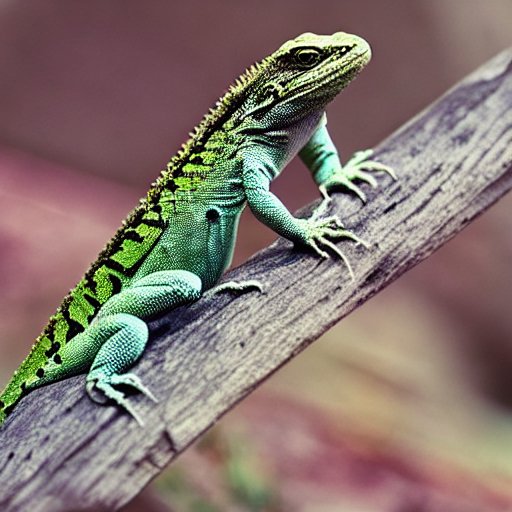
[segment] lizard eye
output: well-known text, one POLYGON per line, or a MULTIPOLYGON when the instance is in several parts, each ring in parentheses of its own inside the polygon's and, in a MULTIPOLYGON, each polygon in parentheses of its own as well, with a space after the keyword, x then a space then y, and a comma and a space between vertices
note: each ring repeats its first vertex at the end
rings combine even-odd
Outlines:
POLYGON ((294 60, 300 67, 308 69, 316 65, 321 59, 321 54, 319 50, 311 49, 301 49, 296 52, 294 56, 294 60))

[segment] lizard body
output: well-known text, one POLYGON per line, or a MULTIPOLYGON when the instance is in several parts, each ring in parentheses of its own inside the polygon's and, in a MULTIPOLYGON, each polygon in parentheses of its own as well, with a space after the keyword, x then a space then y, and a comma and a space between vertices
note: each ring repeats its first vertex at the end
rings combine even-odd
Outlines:
MULTIPOLYGON (((309 219, 296 219, 269 190, 270 183, 298 152, 325 196, 329 190, 343 185, 365 198, 353 180, 361 179, 375 185, 375 179, 362 169, 392 172, 388 167, 368 160, 369 153, 359 153, 343 168, 326 128, 325 107, 370 60, 370 48, 364 39, 340 32, 330 36, 304 34, 284 44, 275 52, 247 70, 207 114, 178 153, 169 162, 146 196, 130 214, 82 279, 64 300, 3 392, 0 398, 0 424, 26 393, 35 388, 80 373, 87 373, 87 391, 93 400, 112 399, 143 423, 117 386, 121 384, 131 386, 154 399, 153 395, 129 369, 142 356, 148 337, 146 318, 196 300, 216 283, 231 262, 240 214, 247 203, 258 219, 289 240, 310 247, 325 258, 329 249, 344 257, 330 240, 345 237, 360 241, 355 235, 343 229, 337 216, 322 218, 325 206, 309 219)), ((220 286, 244 290, 244 283, 220 286)))

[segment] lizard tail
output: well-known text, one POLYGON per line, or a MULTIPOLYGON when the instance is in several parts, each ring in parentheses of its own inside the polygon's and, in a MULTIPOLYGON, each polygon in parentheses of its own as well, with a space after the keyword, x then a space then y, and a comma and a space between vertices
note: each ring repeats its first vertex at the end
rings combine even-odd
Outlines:
MULTIPOLYGON (((29 392, 28 383, 25 376, 18 369, 13 376, 0 396, 0 426, 4 423, 7 417, 18 402, 29 392)), ((22 365, 23 366, 27 361, 26 359, 22 365)))
POLYGON ((44 371, 42 367, 44 362, 43 355, 44 346, 41 344, 35 344, 30 353, 15 372, 0 396, 0 426, 4 423, 6 419, 18 402, 33 389, 43 384, 44 371))

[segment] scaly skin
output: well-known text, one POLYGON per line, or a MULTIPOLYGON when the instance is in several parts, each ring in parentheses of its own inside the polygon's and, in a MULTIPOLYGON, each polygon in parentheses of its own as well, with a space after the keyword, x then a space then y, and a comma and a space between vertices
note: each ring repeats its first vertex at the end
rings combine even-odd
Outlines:
MULTIPOLYGON (((346 237, 359 241, 357 237, 344 229, 336 216, 322 217, 328 202, 328 192, 337 187, 346 187, 364 199, 364 194, 352 181, 358 179, 377 185, 368 171, 393 172, 388 167, 368 160, 370 153, 359 153, 343 168, 326 128, 325 106, 354 78, 370 59, 370 47, 362 38, 340 32, 328 37, 307 33, 287 42, 274 53, 246 71, 208 113, 150 189, 147 196, 129 216, 78 284, 65 299, 0 397, 0 424, 24 394, 37 387, 80 373, 87 373, 87 391, 93 400, 112 399, 143 423, 116 385, 129 385, 155 399, 151 393, 134 374, 126 372, 143 353, 148 337, 146 318, 196 300, 217 282, 231 261, 240 214, 247 203, 258 219, 282 236, 294 242, 311 248, 324 258, 330 250, 345 258, 331 240, 346 237), (310 219, 296 219, 269 190, 270 183, 299 151, 326 200, 310 219)), ((259 287, 259 283, 249 282, 220 287, 242 290, 259 287)))

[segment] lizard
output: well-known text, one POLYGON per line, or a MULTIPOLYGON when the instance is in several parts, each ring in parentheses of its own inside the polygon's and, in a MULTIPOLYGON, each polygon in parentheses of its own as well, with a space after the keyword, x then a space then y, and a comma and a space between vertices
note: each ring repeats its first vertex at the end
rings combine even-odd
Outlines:
POLYGON ((394 170, 384 164, 371 160, 372 150, 358 152, 343 166, 327 129, 326 106, 354 79, 370 60, 371 48, 362 37, 342 32, 329 35, 304 34, 286 42, 273 53, 250 67, 235 81, 204 117, 152 185, 146 195, 128 216, 83 277, 65 298, 0 396, 0 425, 27 393, 41 386, 79 374, 86 374, 85 389, 92 400, 100 403, 113 402, 129 413, 142 425, 142 419, 118 386, 127 386, 155 401, 156 397, 137 375, 129 371, 143 354, 149 337, 147 318, 198 300, 202 295, 219 291, 261 289, 260 282, 226 283, 215 286, 231 262, 241 211, 248 205, 255 217, 281 236, 326 258, 333 252, 345 261, 351 273, 349 261, 333 242, 344 237, 363 244, 361 239, 345 228, 337 215, 325 216, 332 191, 343 187, 366 200, 357 180, 378 186, 372 171, 383 171, 395 178, 394 170), (309 218, 296 218, 270 190, 270 183, 297 154, 306 164, 325 199, 309 218))

